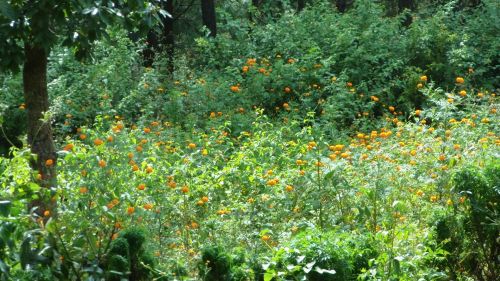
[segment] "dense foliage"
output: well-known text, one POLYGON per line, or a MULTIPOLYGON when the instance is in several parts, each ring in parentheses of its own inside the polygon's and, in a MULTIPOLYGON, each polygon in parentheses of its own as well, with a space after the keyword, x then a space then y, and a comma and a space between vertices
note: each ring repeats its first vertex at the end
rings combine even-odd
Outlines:
MULTIPOLYGON (((54 127, 57 150, 57 187, 45 188, 38 183, 43 175, 32 166, 33 156, 26 144, 26 114, 22 77, 14 72, 0 75, 0 174, 0 280, 431 280, 495 280, 500 274, 500 180, 498 108, 500 27, 498 3, 488 0, 466 7, 466 1, 424 1, 411 10, 393 12, 390 1, 355 0, 342 14, 330 1, 309 1, 305 9, 297 12, 294 1, 263 1, 255 7, 250 1, 218 1, 217 37, 213 38, 194 19, 199 13, 188 9, 178 21, 191 27, 177 33, 174 73, 169 72, 169 58, 159 49, 153 67, 143 67, 144 42, 118 24, 107 26, 108 40, 96 41, 87 60, 79 62, 71 48, 53 46, 48 62, 48 87, 51 105, 46 117, 54 127), (39 216, 27 209, 40 199, 52 202, 54 207, 39 216)), ((10 64, 15 57, 4 60, 6 50, 0 52, 1 61, 10 64)), ((49 159, 43 164, 51 168, 56 159, 49 159)), ((0 3, 0 14, 6 12, 0 3)))

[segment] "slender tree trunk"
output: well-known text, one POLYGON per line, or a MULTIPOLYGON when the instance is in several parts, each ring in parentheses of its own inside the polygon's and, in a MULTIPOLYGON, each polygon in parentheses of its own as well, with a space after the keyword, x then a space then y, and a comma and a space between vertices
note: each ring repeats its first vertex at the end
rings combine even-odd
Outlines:
POLYGON ((216 20, 215 5, 214 0, 201 0, 201 6, 203 25, 205 25, 210 31, 210 36, 212 37, 216 37, 217 30, 216 29, 216 20))
MULTIPOLYGON (((410 9, 408 10, 413 11, 415 7, 415 5, 414 0, 398 0, 398 13, 400 13, 404 11, 406 9, 410 9)), ((413 20, 411 14, 407 14, 403 22, 404 27, 405 26, 410 26, 413 20)))
POLYGON ((297 10, 298 12, 302 11, 305 7, 305 0, 298 0, 297 5, 297 10))
POLYGON ((153 30, 149 30, 147 36, 146 41, 147 45, 145 49, 143 51, 143 65, 146 67, 152 67, 155 59, 156 53, 158 49, 158 37, 155 31, 153 30))
MULTIPOLYGON (((174 23, 174 19, 170 17, 165 17, 163 20, 163 25, 162 44, 167 56, 167 72, 171 75, 173 75, 174 69, 175 44, 174 23)), ((171 15, 174 16, 174 8, 173 1, 170 0, 166 2, 165 10, 171 15)))
MULTIPOLYGON (((43 188, 48 188, 56 186, 56 156, 50 121, 42 121, 43 113, 49 111, 49 106, 47 86, 47 54, 43 47, 37 46, 25 45, 25 55, 26 59, 24 63, 23 73, 24 95, 28 118, 27 122, 28 142, 32 152, 37 156, 32 165, 40 174, 39 182, 43 188)), ((38 207, 36 213, 42 215, 46 209, 50 209, 52 204, 42 198, 32 201, 29 207, 38 207)))

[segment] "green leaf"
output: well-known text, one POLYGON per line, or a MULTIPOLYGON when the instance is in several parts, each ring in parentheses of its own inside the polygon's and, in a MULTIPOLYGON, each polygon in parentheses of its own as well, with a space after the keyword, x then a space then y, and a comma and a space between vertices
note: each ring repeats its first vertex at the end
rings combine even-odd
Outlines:
POLYGON ((273 279, 276 272, 273 270, 269 270, 271 271, 267 271, 264 275, 264 281, 271 281, 273 279))
POLYGON ((20 253, 19 255, 21 266, 24 270, 26 267, 26 266, 30 264, 32 260, 32 253, 30 243, 31 238, 32 237, 28 236, 22 241, 20 248, 20 253))
POLYGON ((18 18, 19 17, 18 13, 14 10, 12 6, 5 1, 0 1, 0 14, 1 14, 10 20, 14 20, 18 18))
POLYGON ((3 216, 7 217, 9 215, 11 206, 11 201, 0 201, 0 215, 3 216))
POLYGON ((9 268, 7 264, 5 264, 1 259, 0 262, 0 272, 3 274, 7 275, 9 272, 9 268))

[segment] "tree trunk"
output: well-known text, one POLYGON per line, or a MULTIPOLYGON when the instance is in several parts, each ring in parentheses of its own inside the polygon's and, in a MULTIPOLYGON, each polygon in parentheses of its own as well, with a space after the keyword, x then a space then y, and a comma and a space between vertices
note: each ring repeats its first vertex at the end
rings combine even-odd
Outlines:
MULTIPOLYGON (((32 165, 40 174, 39 181, 40 185, 45 188, 55 187, 56 183, 56 156, 51 127, 50 120, 42 121, 43 114, 49 110, 49 106, 47 86, 47 54, 43 47, 37 46, 33 46, 25 44, 25 58, 23 74, 24 95, 28 118, 27 123, 28 143, 33 154, 37 156, 32 165)), ((37 207, 36 213, 42 215, 47 210, 51 208, 51 204, 42 197, 30 203, 30 208, 37 207)))
POLYGON ((201 0, 201 8, 203 24, 204 25, 210 30, 210 36, 212 37, 216 37, 216 20, 215 5, 214 0, 201 0))
POLYGON ((146 67, 152 67, 155 59, 156 53, 158 49, 158 37, 155 31, 153 30, 149 30, 147 35, 146 42, 147 45, 142 54, 143 56, 143 65, 146 67))
POLYGON ((298 0, 297 5, 297 10, 298 12, 302 11, 305 7, 305 0, 298 0))
MULTIPOLYGON (((171 17, 165 17, 163 20, 163 25, 162 44, 167 56, 167 72, 171 75, 173 75, 174 69, 175 44, 174 23, 174 19, 171 17)), ((164 9, 171 15, 174 16, 174 8, 173 1, 168 0, 170 1, 166 1, 166 5, 164 9)))
MULTIPOLYGON (((398 13, 400 13, 404 11, 406 9, 410 9, 408 10, 413 11, 415 7, 415 4, 413 0, 398 0, 398 13)), ((413 19, 412 18, 411 14, 407 14, 404 20, 403 21, 403 26, 407 26, 411 25, 413 19)))
POLYGON ((347 2, 350 0, 335 0, 335 4, 337 8, 337 10, 341 13, 342 13, 346 12, 350 3, 347 2))

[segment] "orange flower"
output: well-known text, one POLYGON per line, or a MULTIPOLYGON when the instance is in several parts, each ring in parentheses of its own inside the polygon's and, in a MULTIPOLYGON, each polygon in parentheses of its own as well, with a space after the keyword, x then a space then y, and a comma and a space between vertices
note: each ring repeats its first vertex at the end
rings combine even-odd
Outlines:
POLYGON ((278 180, 276 179, 272 179, 268 181, 267 180, 267 185, 269 186, 273 186, 277 184, 278 182, 278 180))
POLYGON ((459 84, 463 84, 464 82, 464 78, 460 77, 456 77, 456 83, 459 84))
POLYGON ((416 116, 420 116, 421 114, 421 110, 416 110, 415 113, 416 116))
POLYGON ((143 133, 150 133, 151 131, 151 129, 147 127, 146 128, 145 127, 143 131, 145 132, 143 133))
POLYGON ((146 169, 147 174, 148 173, 152 173, 154 171, 152 167, 150 166, 149 165, 146 169))
POLYGON ((132 169, 134 172, 139 170, 139 167, 138 166, 134 164, 132 167, 132 169))
POLYGON ((249 68, 249 66, 243 66, 242 70, 244 73, 248 72, 249 68))
POLYGON ((131 206, 130 205, 127 209, 127 214, 131 215, 132 214, 135 212, 135 208, 131 206))
POLYGON ((425 75, 424 75, 420 77, 420 80, 424 82, 428 81, 427 80, 427 76, 425 75))
POLYGON ((54 163, 55 162, 51 159, 47 159, 45 162, 45 165, 48 167, 52 166, 54 163))
POLYGON ((100 161, 99 159, 98 165, 102 168, 106 167, 107 164, 106 161, 105 161, 101 159, 100 161))
POLYGON ((143 191, 141 190, 145 190, 146 187, 144 183, 143 185, 142 183, 138 185, 137 189, 143 191))
POLYGON ((240 90, 239 86, 235 85, 234 85, 230 87, 230 89, 232 92, 236 92, 235 93, 240 91, 240 90))
POLYGON ((446 160, 446 156, 442 154, 439 156, 439 160, 441 161, 445 161, 446 160))
POLYGON ((110 142, 112 142, 114 140, 113 135, 112 137, 111 135, 107 137, 107 141, 110 142))
POLYGON ((209 198, 206 196, 204 196, 200 199, 205 203, 209 201, 209 198))
POLYGON ((46 217, 49 217, 51 213, 49 212, 51 211, 48 210, 44 211, 43 215, 46 217))
POLYGON ((188 193, 189 191, 189 190, 188 186, 183 186, 181 190, 183 193, 188 193))
POLYGON ((192 143, 189 143, 188 146, 188 148, 193 149, 197 148, 196 147, 196 144, 192 143))
POLYGON ((66 145, 66 146, 62 149, 66 151, 70 151, 74 148, 74 144, 70 143, 66 145))
POLYGON ((104 142, 100 139, 98 138, 94 140, 94 144, 97 146, 104 144, 102 143, 104 142))
POLYGON ((292 92, 291 88, 289 87, 285 87, 284 90, 285 94, 286 92, 287 94, 292 92))
POLYGON ((287 190, 285 191, 292 192, 294 190, 293 186, 289 185, 287 185, 285 189, 287 190))
POLYGON ((88 188, 86 187, 80 187, 79 192, 82 194, 84 194, 88 192, 88 188))
POLYGON ((85 140, 86 139, 86 135, 84 134, 80 134, 79 137, 81 140, 85 140))
POLYGON ((150 203, 146 203, 143 207, 145 208, 143 209, 150 210, 153 208, 153 205, 150 203))
POLYGON ((172 181, 169 181, 168 184, 169 187, 173 189, 174 188, 177 186, 176 182, 172 181))
POLYGON ((142 152, 143 150, 142 146, 137 146, 136 149, 137 152, 142 152))

